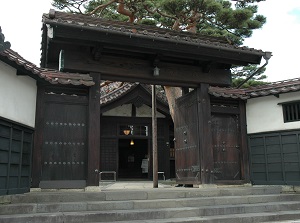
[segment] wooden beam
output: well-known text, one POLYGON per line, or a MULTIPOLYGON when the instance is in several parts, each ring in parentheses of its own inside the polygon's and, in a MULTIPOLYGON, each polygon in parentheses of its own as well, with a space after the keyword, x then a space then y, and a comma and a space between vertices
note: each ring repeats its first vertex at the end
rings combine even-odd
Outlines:
POLYGON ((142 83, 157 84, 173 86, 180 86, 195 87, 202 83, 206 83, 211 85, 228 86, 231 84, 231 75, 230 70, 212 68, 209 73, 203 72, 202 68, 198 66, 193 66, 181 64, 168 63, 160 61, 159 66, 160 72, 159 76, 153 76, 153 71, 154 67, 151 61, 141 60, 141 59, 111 56, 104 56, 98 61, 94 61, 91 56, 84 53, 81 53, 69 51, 64 51, 64 58, 60 60, 64 62, 60 64, 61 71, 78 72, 86 73, 93 72, 100 72, 102 79, 124 81, 140 82, 142 83))
POLYGON ((166 38, 158 38, 153 36, 132 34, 128 33, 113 33, 109 30, 87 29, 83 31, 81 28, 64 26, 58 26, 55 23, 54 28, 54 40, 58 39, 59 40, 66 39, 66 42, 73 41, 77 43, 84 42, 91 42, 100 44, 117 46, 121 48, 129 50, 132 49, 139 49, 144 52, 148 51, 152 52, 161 53, 167 52, 171 54, 187 54, 191 56, 198 57, 200 56, 208 58, 212 58, 216 61, 221 62, 225 60, 232 64, 241 65, 250 63, 259 64, 262 57, 261 53, 254 53, 247 50, 237 49, 233 47, 223 47, 214 43, 209 44, 184 41, 173 40, 166 38))
POLYGON ((89 94, 88 118, 88 153, 87 158, 88 156, 87 179, 87 186, 99 186, 99 176, 98 171, 100 167, 100 78, 100 73, 91 73, 90 76, 93 77, 95 84, 94 86, 90 87, 89 94))

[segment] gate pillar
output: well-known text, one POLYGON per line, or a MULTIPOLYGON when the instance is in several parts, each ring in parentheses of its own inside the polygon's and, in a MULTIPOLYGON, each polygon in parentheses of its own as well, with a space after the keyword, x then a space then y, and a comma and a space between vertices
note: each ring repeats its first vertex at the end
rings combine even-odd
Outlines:
POLYGON ((90 87, 89 94, 88 117, 88 151, 87 182, 87 186, 99 186, 99 177, 98 172, 100 165, 100 83, 101 79, 99 73, 91 73, 90 75, 95 83, 95 85, 90 87))
POLYGON ((197 90, 198 110, 198 114, 199 142, 200 154, 199 152, 200 158, 201 184, 209 184, 213 183, 213 155, 211 135, 211 118, 210 97, 208 91, 209 85, 202 82, 197 90))

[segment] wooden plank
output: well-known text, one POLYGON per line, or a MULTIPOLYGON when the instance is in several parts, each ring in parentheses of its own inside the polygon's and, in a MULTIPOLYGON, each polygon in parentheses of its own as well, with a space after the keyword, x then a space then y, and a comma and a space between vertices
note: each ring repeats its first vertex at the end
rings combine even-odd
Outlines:
POLYGON ((88 129, 88 156, 87 179, 87 186, 99 186, 99 174, 94 170, 99 170, 100 166, 100 78, 100 73, 92 73, 90 74, 95 82, 94 86, 90 87, 89 96, 88 129))
POLYGON ((230 70, 212 68, 209 73, 202 72, 202 67, 198 66, 193 66, 181 64, 174 64, 163 62, 159 63, 160 72, 159 76, 153 76, 153 66, 151 61, 149 61, 133 58, 108 56, 104 56, 98 61, 94 61, 91 56, 84 53, 81 53, 69 51, 64 51, 64 63, 61 67, 62 71, 72 71, 88 73, 89 72, 97 72, 101 73, 102 79, 139 82, 143 83, 162 84, 167 84, 170 86, 183 86, 196 87, 200 83, 207 83, 212 85, 227 86, 231 84, 231 75, 230 70))

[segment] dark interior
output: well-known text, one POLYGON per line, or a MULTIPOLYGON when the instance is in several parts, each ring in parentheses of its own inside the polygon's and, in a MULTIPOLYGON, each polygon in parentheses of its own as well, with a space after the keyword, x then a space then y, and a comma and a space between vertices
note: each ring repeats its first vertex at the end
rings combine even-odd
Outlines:
POLYGON ((118 178, 121 179, 145 179, 149 178, 147 173, 142 173, 141 164, 142 164, 142 160, 148 157, 148 140, 146 139, 136 139, 132 138, 134 139, 120 139, 119 142, 119 161, 118 178), (131 140, 133 140, 134 144, 135 145, 130 145, 131 140))

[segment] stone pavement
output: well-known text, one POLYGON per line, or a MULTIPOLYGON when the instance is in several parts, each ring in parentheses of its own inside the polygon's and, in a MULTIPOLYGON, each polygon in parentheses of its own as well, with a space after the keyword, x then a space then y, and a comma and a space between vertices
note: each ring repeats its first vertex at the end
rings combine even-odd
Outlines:
MULTIPOLYGON (((103 190, 110 190, 129 189, 152 189, 153 187, 153 182, 151 181, 117 181, 115 182, 101 182, 100 185, 100 189, 103 190)), ((159 181, 158 186, 158 188, 174 188, 176 184, 175 182, 171 181, 159 181)))

